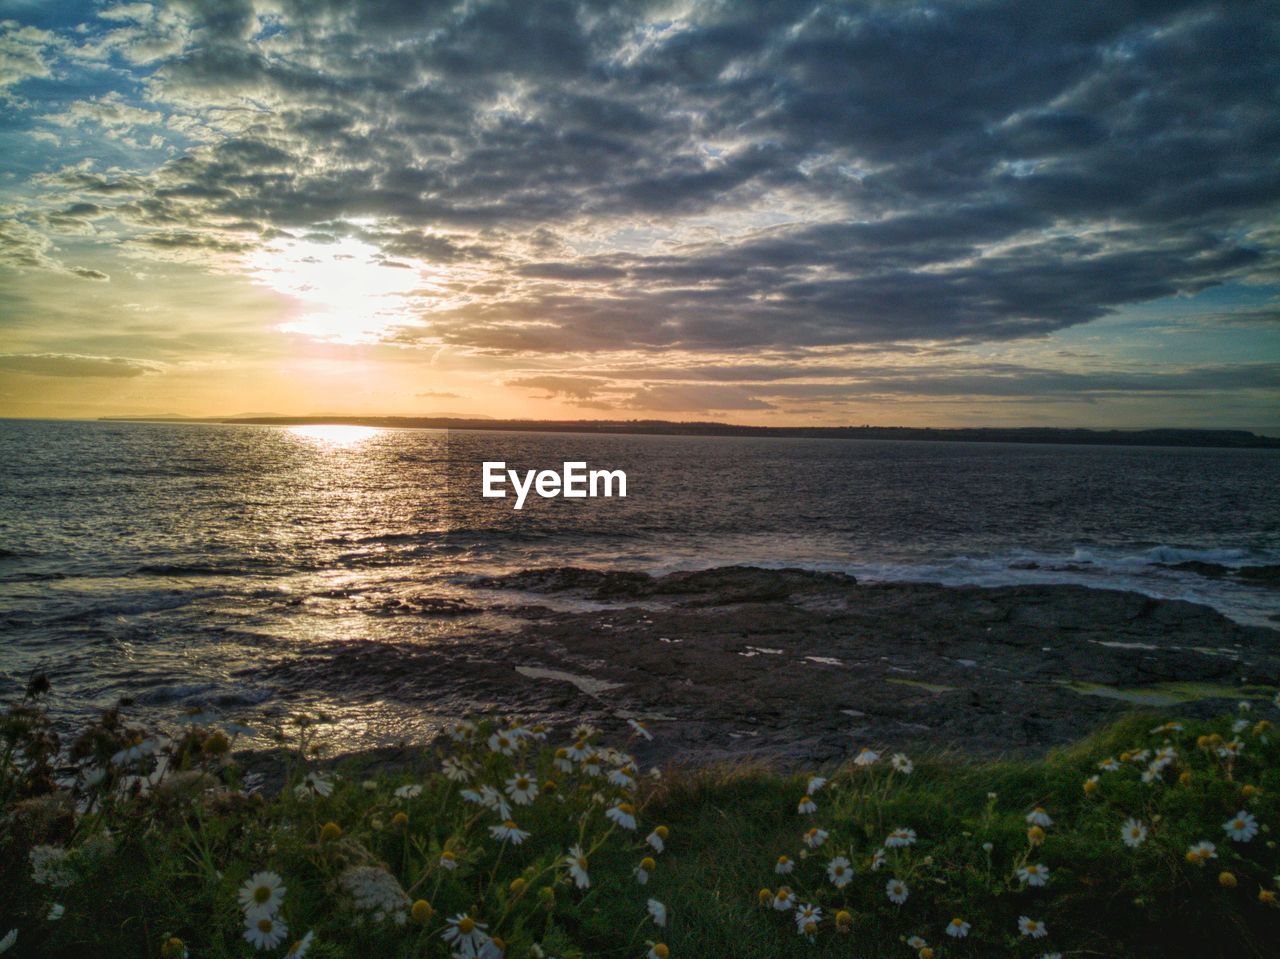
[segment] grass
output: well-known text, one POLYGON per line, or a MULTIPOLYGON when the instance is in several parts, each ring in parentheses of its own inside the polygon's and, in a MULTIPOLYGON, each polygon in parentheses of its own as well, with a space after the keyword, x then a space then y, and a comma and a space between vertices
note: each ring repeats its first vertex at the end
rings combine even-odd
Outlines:
POLYGON ((165 739, 110 712, 68 743, 57 741, 42 708, 43 685, 36 683, 0 724, 0 935, 16 928, 15 956, 198 957, 284 956, 343 957, 538 957, 880 957, 1268 955, 1280 938, 1276 837, 1280 749, 1267 718, 1277 707, 1257 702, 1214 721, 1174 723, 1165 715, 1137 714, 1042 759, 981 763, 954 757, 915 757, 910 773, 895 768, 885 750, 873 762, 823 771, 826 784, 749 764, 649 773, 587 729, 568 735, 517 726, 511 756, 490 747, 515 723, 490 719, 468 726, 437 756, 470 771, 465 783, 438 772, 369 773, 354 762, 339 770, 317 764, 308 720, 280 732, 290 748, 287 784, 274 794, 245 793, 233 754, 235 730, 196 722, 165 739), (246 938, 266 935, 240 903, 240 892, 260 872, 277 874, 286 891, 260 911, 268 925, 288 925, 288 935, 260 950, 246 938), (531 802, 498 811, 467 799, 465 789, 498 788, 526 771, 539 788, 531 802), (470 947, 443 939, 463 914, 487 925, 470 947), (576 844, 587 857, 590 886, 579 888, 565 860, 576 844), (1243 811, 1258 825, 1247 841, 1232 840, 1224 826, 1243 811), (518 846, 489 832, 507 816, 530 835, 518 846), (850 860, 851 882, 835 886, 827 868, 837 855, 850 860), (806 935, 794 916, 803 904, 817 904, 823 913, 806 935), (898 827, 914 831, 914 842, 886 849, 885 839, 898 827), (885 895, 889 879, 901 880, 910 892, 900 906, 885 895), (1019 868, 1048 867, 1047 884, 1029 885, 1019 868), (1203 840, 1214 844, 1214 857, 1197 861, 1187 850, 1203 840), (666 905, 666 926, 653 922, 648 900, 666 905), (1126 823, 1145 836, 1133 847, 1121 840, 1126 823), (1043 939, 1023 934, 1027 919, 1044 925, 1043 939), (817 849, 804 842, 809 829, 827 834, 817 849), (966 923, 963 939, 946 934, 954 919, 966 923), (774 871, 780 855, 794 864, 785 876, 774 871), (1038 808, 1053 822, 1034 829, 1038 808), (797 811, 807 793, 817 810, 797 811))

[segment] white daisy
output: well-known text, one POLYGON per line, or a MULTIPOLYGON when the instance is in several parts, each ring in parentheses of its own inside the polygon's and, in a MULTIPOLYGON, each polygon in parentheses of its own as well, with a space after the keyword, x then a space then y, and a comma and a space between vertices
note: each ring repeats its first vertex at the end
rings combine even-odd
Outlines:
POLYGON ((952 919, 946 928, 946 934, 951 937, 956 938, 963 938, 967 936, 971 928, 971 924, 958 917, 952 919))
POLYGON ((239 902, 246 917, 255 918, 274 915, 282 903, 286 890, 279 875, 270 871, 260 871, 252 876, 242 884, 238 893, 239 902))
POLYGON ((581 762, 594 754, 594 749, 582 739, 580 739, 566 749, 566 756, 576 762, 581 762))
POLYGON ((806 791, 810 795, 814 794, 826 785, 828 781, 826 778, 819 776, 814 776, 809 779, 806 791))
POLYGON ((787 911, 794 907, 796 900, 795 894, 791 891, 789 887, 783 886, 778 889, 773 901, 773 908, 778 911, 787 911))
POLYGON ((661 834, 656 829, 646 837, 646 841, 657 853, 662 853, 665 848, 665 843, 661 834))
POLYGON ((635 734, 648 741, 652 740, 653 736, 644 723, 634 719, 629 719, 628 724, 635 734))
POLYGON ((244 939, 259 950, 272 949, 279 945, 287 935, 287 927, 284 922, 277 917, 262 915, 255 917, 246 915, 245 922, 244 939))
POLYGON ((606 778, 612 784, 626 790, 634 789, 635 785, 635 781, 631 774, 625 769, 614 769, 609 772, 606 778))
POLYGON ((1189 862, 1201 863, 1213 858, 1217 858, 1215 844, 1208 841, 1202 841, 1189 846, 1186 856, 1189 862))
POLYGON ((665 905, 659 901, 651 898, 647 904, 648 911, 655 924, 660 927, 665 927, 667 920, 667 911, 665 905))
POLYGON ((629 830, 635 830, 637 826, 634 807, 630 804, 625 802, 619 802, 605 812, 606 817, 624 829, 629 830))
POLYGON ((1131 818, 1122 825, 1121 834, 1123 842, 1131 848, 1136 848, 1144 842, 1148 834, 1148 827, 1143 823, 1135 819, 1131 818))
POLYGON ((569 852, 565 859, 565 864, 577 888, 584 889, 590 887, 590 878, 588 872, 588 859, 580 846, 576 844, 570 847, 569 852))
POLYGON ((308 931, 302 938, 296 941, 285 954, 284 959, 303 959, 309 951, 314 937, 314 931, 308 931))
POLYGON ((775 873, 781 875, 787 875, 794 871, 795 862, 785 855, 780 855, 775 865, 775 873))
POLYGON ((853 761, 856 766, 868 766, 873 764, 878 761, 879 757, 878 753, 867 747, 862 747, 853 761))
POLYGON ((1118 771, 1121 767, 1121 765, 1115 758, 1109 757, 1098 763, 1098 768, 1104 771, 1109 772, 1118 771))
POLYGON ((519 773, 506 781, 506 793, 516 805, 528 805, 537 797, 539 790, 537 780, 525 773, 519 773))
POLYGON ((1232 840, 1239 842, 1247 842, 1256 836, 1259 830, 1257 821, 1253 815, 1246 811, 1240 809, 1234 817, 1223 824, 1223 829, 1232 840))
POLYGON ((809 830, 804 834, 803 839, 806 846, 811 849, 817 849, 827 840, 829 833, 825 830, 815 827, 809 830))
POLYGON ((813 814, 818 808, 810 796, 806 795, 798 802, 797 810, 799 814, 813 814))
POLYGON ((455 853, 446 850, 440 855, 439 862, 440 867, 448 871, 452 871, 456 869, 458 864, 455 853))
POLYGON ((441 767, 446 779, 452 782, 468 782, 474 774, 473 768, 466 762, 453 757, 447 757, 442 762, 441 767))
POLYGON ((838 889, 844 888, 853 879, 853 871, 850 861, 842 856, 837 856, 830 861, 827 867, 827 874, 831 883, 838 889))
POLYGON ((872 860, 870 865, 871 871, 877 871, 883 867, 886 863, 886 853, 884 848, 878 848, 873 854, 872 860))
POLYGON ((1020 933, 1024 936, 1037 939, 1047 936, 1047 928, 1042 921, 1035 920, 1025 916, 1021 916, 1018 921, 1018 926, 1020 933))
POLYGON ((399 787, 394 791, 394 795, 398 798, 403 799, 409 799, 416 798, 421 795, 423 788, 420 784, 407 784, 399 787))
POLYGON ((909 828, 899 827, 891 832, 886 839, 884 843, 884 848, 896 848, 908 846, 914 844, 917 838, 915 831, 909 828))
POLYGON ((529 832, 519 828, 513 820, 507 820, 500 824, 490 827, 489 831, 492 837, 504 842, 509 842, 513 845, 520 845, 530 836, 529 832))
POLYGON ((309 773, 295 788, 295 794, 300 798, 310 798, 314 796, 327 797, 333 793, 333 782, 317 773, 309 773))
POLYGON ((507 731, 494 732, 489 738, 488 743, 489 750, 504 756, 512 756, 519 747, 519 739, 507 731))
POLYGON ((817 924, 821 922, 822 915, 822 911, 819 906, 812 904, 807 904, 797 909, 794 919, 799 930, 804 931, 809 924, 817 924))
POLYGON ((918 935, 912 935, 905 940, 905 944, 910 948, 917 951, 924 949, 928 946, 927 940, 918 935))
POLYGON ((1043 864, 1027 864, 1017 869, 1017 877, 1029 886, 1042 887, 1047 884, 1050 872, 1049 868, 1043 864))
POLYGON ((914 769, 913 763, 908 756, 902 753, 896 753, 890 758, 891 765, 894 770, 903 774, 908 775, 912 773, 914 769))
POLYGON ((890 880, 886 883, 885 890, 887 896, 890 901, 898 905, 904 904, 909 895, 909 891, 906 885, 901 881, 895 878, 890 880))
POLYGON ((485 924, 478 922, 465 913, 460 913, 448 919, 446 928, 440 937, 449 944, 454 951, 462 955, 473 957, 477 955, 482 946, 489 940, 485 924))
POLYGON ((46 915, 46 921, 57 921, 61 919, 65 912, 65 906, 58 903, 53 903, 46 915))
POLYGON ((469 721, 463 720, 451 724, 448 728, 448 734, 453 741, 459 743, 467 741, 475 734, 476 730, 475 724, 469 721))
POLYGON ((1036 807, 1024 818, 1028 824, 1048 828, 1054 823, 1043 807, 1036 807))

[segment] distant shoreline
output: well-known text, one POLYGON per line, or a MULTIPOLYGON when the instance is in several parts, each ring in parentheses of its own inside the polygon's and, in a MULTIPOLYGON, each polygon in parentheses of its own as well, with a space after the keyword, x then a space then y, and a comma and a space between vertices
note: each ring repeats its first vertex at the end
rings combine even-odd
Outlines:
POLYGON ((100 418, 99 422, 210 423, 242 425, 298 426, 328 424, 387 428, 683 436, 737 436, 771 438, 844 439, 1074 445, 1212 448, 1280 449, 1280 438, 1264 436, 1244 430, 1166 428, 1162 429, 1102 430, 1079 428, 939 428, 854 426, 838 427, 785 427, 745 426, 713 422, 678 422, 659 420, 501 420, 453 417, 368 416, 287 416, 190 418, 178 417, 113 416, 100 418))

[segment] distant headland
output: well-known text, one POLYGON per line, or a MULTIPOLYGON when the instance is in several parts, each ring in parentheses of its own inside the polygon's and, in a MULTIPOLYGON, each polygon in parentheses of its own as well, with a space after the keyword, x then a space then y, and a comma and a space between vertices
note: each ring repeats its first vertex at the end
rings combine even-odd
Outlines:
POLYGON ((869 426, 802 427, 747 426, 714 422, 650 420, 537 420, 434 416, 262 416, 209 418, 118 416, 101 418, 115 422, 161 421, 286 426, 329 424, 409 429, 435 429, 654 435, 733 436, 832 439, 897 440, 1045 444, 1280 449, 1280 438, 1264 436, 1246 430, 1174 428, 1100 430, 1083 428, 1017 427, 934 428, 869 426))

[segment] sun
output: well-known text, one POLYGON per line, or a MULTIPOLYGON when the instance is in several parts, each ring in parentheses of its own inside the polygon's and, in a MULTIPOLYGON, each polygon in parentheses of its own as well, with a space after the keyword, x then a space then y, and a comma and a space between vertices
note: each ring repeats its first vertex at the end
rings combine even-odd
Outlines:
POLYGON ((292 239, 274 242, 255 251, 247 257, 247 276, 254 282, 288 296, 299 304, 298 314, 277 328, 324 342, 354 344, 379 342, 391 328, 420 324, 412 309, 414 295, 434 285, 423 276, 420 268, 397 263, 381 255, 376 247, 351 237, 328 242, 292 239))

